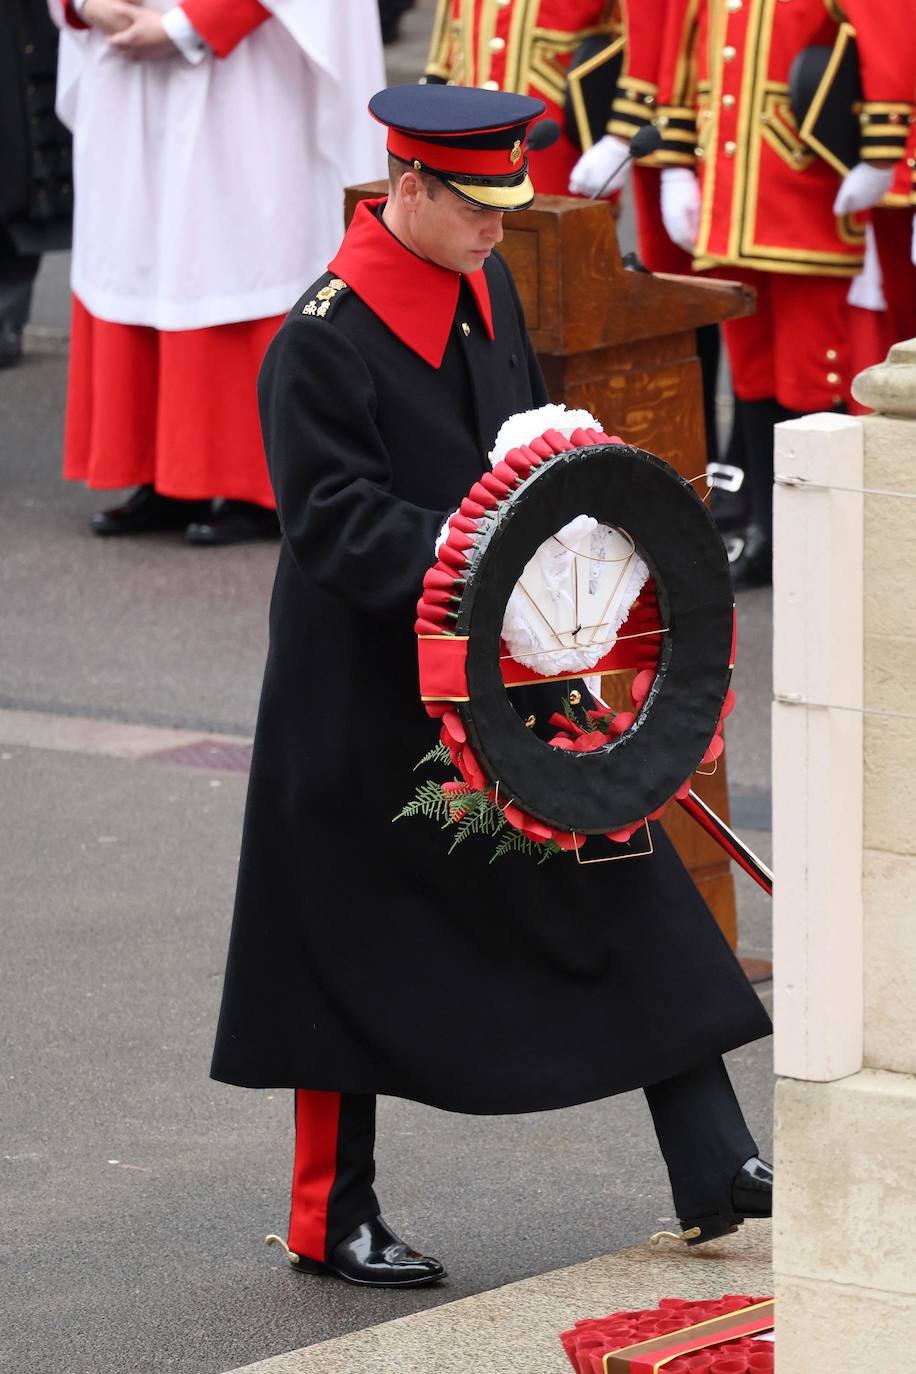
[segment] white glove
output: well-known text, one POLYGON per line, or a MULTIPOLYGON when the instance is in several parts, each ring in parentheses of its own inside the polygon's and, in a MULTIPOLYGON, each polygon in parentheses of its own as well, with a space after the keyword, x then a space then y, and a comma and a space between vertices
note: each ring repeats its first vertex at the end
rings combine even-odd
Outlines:
POLYGON ((883 278, 872 225, 866 224, 866 237, 864 261, 860 273, 852 279, 847 296, 847 303, 859 308, 879 312, 887 309, 887 302, 883 290, 883 278))
POLYGON ((687 168, 663 168, 661 179, 661 210, 664 227, 670 240, 692 255, 698 234, 701 206, 701 195, 698 180, 694 172, 687 168))
POLYGON ((893 179, 894 169, 874 166, 864 162, 858 162, 845 177, 840 187, 833 204, 833 214, 837 217, 866 210, 878 204, 889 189, 893 179))
POLYGON ((612 649, 616 635, 649 573, 645 563, 636 555, 628 538, 586 515, 579 515, 541 544, 529 561, 507 603, 501 635, 514 659, 542 676, 580 672, 592 667, 612 649))
POLYGON ((569 193, 592 197, 601 192, 606 195, 625 186, 632 164, 628 160, 629 144, 612 135, 606 134, 590 148, 584 152, 575 165, 570 176, 569 193))
POLYGON ((447 541, 450 531, 450 521, 452 517, 456 512, 452 512, 446 519, 437 536, 435 542, 435 555, 437 559, 442 546, 447 541))

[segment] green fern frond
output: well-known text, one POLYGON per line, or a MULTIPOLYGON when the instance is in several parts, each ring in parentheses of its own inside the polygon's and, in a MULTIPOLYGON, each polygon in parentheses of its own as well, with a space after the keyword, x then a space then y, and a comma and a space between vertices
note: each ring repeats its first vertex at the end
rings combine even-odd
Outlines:
POLYGON ((476 792, 460 798, 461 819, 457 821, 457 831, 449 852, 451 852, 471 834, 494 836, 507 824, 502 813, 485 792, 476 792))
POLYGON ((490 863, 510 853, 518 853, 538 858, 539 864, 545 862, 555 854, 562 852, 559 846, 553 840, 543 844, 536 843, 518 831, 513 829, 502 838, 491 856, 490 863))
POLYGON ((439 740, 435 746, 428 751, 415 765, 413 771, 416 771, 423 766, 430 763, 441 764, 447 766, 451 765, 451 757, 447 746, 439 740))
POLYGON ((395 821, 420 815, 445 825, 453 822, 451 811, 451 797, 443 793, 440 782, 428 780, 417 788, 413 798, 391 819, 395 821))

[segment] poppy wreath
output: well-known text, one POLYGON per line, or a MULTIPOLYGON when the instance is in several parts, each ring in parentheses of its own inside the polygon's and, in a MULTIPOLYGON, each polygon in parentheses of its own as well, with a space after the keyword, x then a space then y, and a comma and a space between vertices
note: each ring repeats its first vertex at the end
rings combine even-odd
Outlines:
POLYGON ((400 815, 423 814, 494 834, 505 824, 526 842, 499 849, 579 850, 591 834, 623 844, 647 820, 657 818, 671 800, 687 794, 693 772, 723 751, 721 727, 735 700, 730 685, 734 645, 734 606, 726 552, 706 508, 689 483, 657 457, 593 428, 578 428, 567 438, 554 428, 515 448, 475 483, 450 521, 435 564, 425 573, 415 628, 418 638, 421 698, 429 716, 440 720, 440 746, 423 760, 450 761, 460 776, 435 787, 434 806, 410 805, 400 815), (651 574, 609 652, 590 672, 638 668, 632 688, 633 712, 589 710, 579 720, 569 709, 550 718, 558 733, 545 741, 528 728, 514 708, 505 687, 548 680, 508 660, 500 635, 507 599, 537 547, 581 511, 628 533, 651 574), (496 817, 498 826, 472 824, 482 807, 496 817))

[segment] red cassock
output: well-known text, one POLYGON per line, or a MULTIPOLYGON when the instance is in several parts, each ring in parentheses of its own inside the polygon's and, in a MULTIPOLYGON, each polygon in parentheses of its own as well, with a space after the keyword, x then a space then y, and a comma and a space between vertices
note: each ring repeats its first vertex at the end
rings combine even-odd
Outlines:
MULTIPOLYGON (((462 85, 518 92, 545 100, 548 115, 563 127, 566 75, 571 58, 584 39, 598 33, 619 34, 618 0, 438 0, 426 75, 430 78, 462 85)), ((569 176, 582 151, 563 134, 550 148, 528 152, 532 178, 537 192, 567 196, 569 176)))
MULTIPOLYGON (((262 358, 284 315, 187 330, 166 330, 109 321, 91 314, 74 294, 64 454, 64 476, 102 490, 151 483, 164 495, 189 499, 224 497, 274 507, 258 419, 256 381, 262 358)), ((221 59, 271 15, 255 0, 182 0, 182 7, 195 30, 221 59)), ((67 20, 75 27, 86 27, 68 10, 67 20)))
POLYGON ((843 13, 829 0, 799 0, 776 4, 764 0, 669 0, 659 80, 658 116, 662 124, 663 146, 656 159, 664 166, 697 167, 704 197, 694 267, 753 282, 758 294, 757 315, 723 325, 737 396, 749 401, 772 396, 792 410, 829 409, 848 400, 850 382, 848 279, 859 271, 863 256, 865 219, 860 216, 834 217, 832 204, 840 184, 839 174, 801 142, 789 99, 788 76, 796 54, 810 45, 833 45, 839 23, 847 17, 856 30, 865 99, 861 108, 862 156, 879 162, 903 155, 914 93, 908 56, 913 46, 913 23, 898 0, 844 0, 843 13))

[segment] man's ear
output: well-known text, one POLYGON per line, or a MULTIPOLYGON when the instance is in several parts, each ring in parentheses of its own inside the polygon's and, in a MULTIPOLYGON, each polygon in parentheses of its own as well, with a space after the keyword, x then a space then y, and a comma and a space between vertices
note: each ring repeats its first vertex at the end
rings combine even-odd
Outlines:
POLYGON ((399 202, 408 213, 416 213, 421 197, 426 193, 421 178, 412 170, 408 170, 401 176, 398 186, 397 197, 399 202))

